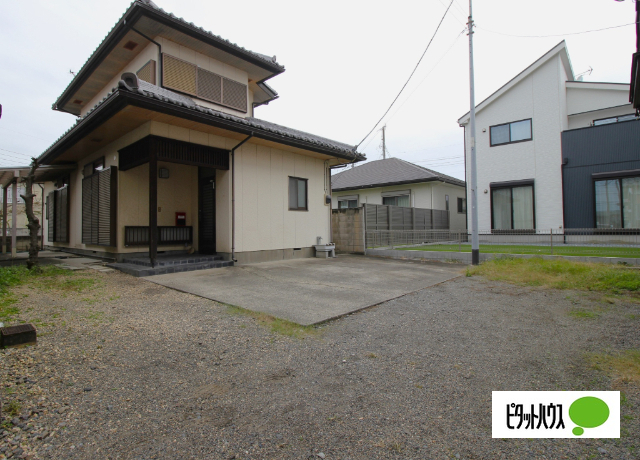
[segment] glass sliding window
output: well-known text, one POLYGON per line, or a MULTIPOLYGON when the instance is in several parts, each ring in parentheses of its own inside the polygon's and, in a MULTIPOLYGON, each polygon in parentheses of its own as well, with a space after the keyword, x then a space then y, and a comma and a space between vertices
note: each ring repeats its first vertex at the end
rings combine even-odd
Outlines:
POLYGON ((511 123, 510 126, 511 142, 514 142, 531 139, 531 120, 525 120, 519 122, 511 123))
POLYGON ((501 230, 512 229, 511 210, 511 188, 503 188, 501 189, 492 190, 493 222, 493 228, 501 230))
POLYGON ((401 195, 399 196, 387 197, 383 197, 383 205, 391 205, 403 207, 410 207, 410 196, 408 195, 401 195))
POLYGON ((516 187, 512 189, 513 222, 513 229, 534 229, 533 220, 533 186, 528 186, 526 187, 516 187))
POLYGON ((491 127, 491 145, 496 145, 508 143, 510 142, 510 132, 509 125, 508 124, 504 125, 491 127))
POLYGON ((503 187, 492 189, 492 221, 493 229, 502 230, 529 230, 535 228, 533 186, 531 185, 526 185, 522 186, 503 187))
POLYGON ((357 208, 358 206, 358 201, 356 200, 339 200, 338 203, 338 208, 340 209, 353 208, 357 208))
POLYGON ((294 177, 289 177, 289 210, 307 210, 307 179, 296 178, 294 177))
POLYGON ((630 178, 622 178, 622 196, 623 206, 624 228, 640 228, 640 177, 634 177, 630 178))
POLYGON ((517 142, 532 140, 532 122, 531 118, 526 120, 523 120, 490 127, 490 145, 493 146, 517 142))
POLYGON ((608 180, 595 181, 595 196, 596 218, 596 228, 622 228, 620 193, 620 183, 619 179, 612 179, 608 180))

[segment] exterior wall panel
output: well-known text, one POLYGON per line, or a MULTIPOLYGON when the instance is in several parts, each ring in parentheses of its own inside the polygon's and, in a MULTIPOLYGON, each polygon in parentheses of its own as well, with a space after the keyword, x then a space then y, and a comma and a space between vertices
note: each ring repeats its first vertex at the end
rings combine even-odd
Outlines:
POLYGON ((640 121, 625 122, 567 131, 562 133, 562 153, 567 162, 563 169, 565 228, 591 228, 595 227, 594 204, 594 187, 592 174, 597 173, 640 169, 640 121))

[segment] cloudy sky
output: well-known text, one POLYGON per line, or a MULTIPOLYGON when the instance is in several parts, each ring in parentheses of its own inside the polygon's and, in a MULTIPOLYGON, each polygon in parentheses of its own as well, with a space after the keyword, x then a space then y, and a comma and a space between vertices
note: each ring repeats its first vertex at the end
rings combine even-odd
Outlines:
MULTIPOLYGON (((450 0, 436 0, 380 2, 352 0, 309 2, 283 0, 230 2, 190 0, 156 0, 160 7, 251 50, 275 56, 288 70, 268 83, 281 94, 278 100, 256 110, 256 117, 352 144, 358 144, 380 118, 407 79, 427 45, 450 0)), ((76 73, 127 8, 129 0, 31 0, 27 2, 0 0, 0 103, 4 108, 0 124, 0 166, 27 164, 30 156, 40 154, 76 121, 73 115, 51 111, 51 106, 76 73)), ((595 0, 539 0, 532 2, 505 0, 476 0, 474 4, 475 33, 476 99, 478 103, 562 40, 566 39, 575 74, 594 69, 585 81, 628 82, 635 37, 633 25, 589 33, 580 32, 632 23, 635 18, 633 1, 595 0)), ((469 110, 468 40, 463 31, 469 9, 466 0, 455 0, 417 72, 382 124, 387 126, 387 149, 392 155, 460 178, 464 178, 462 130, 456 120, 469 110)), ((372 160, 381 158, 380 126, 359 147, 372 160)))

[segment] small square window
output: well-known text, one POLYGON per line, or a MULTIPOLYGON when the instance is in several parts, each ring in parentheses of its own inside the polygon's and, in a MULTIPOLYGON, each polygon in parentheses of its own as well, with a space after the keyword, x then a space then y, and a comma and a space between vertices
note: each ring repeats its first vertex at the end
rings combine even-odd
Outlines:
POLYGON ((293 177, 289 177, 289 210, 307 210, 307 185, 308 180, 300 178, 293 177))
POLYGON ((457 209, 458 213, 465 213, 467 212, 466 205, 466 199, 464 198, 457 198, 457 209))

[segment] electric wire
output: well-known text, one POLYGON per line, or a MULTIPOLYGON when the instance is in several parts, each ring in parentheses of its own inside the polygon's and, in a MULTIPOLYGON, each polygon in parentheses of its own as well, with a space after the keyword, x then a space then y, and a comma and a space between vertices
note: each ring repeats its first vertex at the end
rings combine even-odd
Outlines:
POLYGON ((373 127, 369 133, 354 147, 357 148, 363 142, 373 133, 375 129, 388 113, 396 102, 411 79, 412 78, 434 39, 439 29, 454 1, 455 0, 451 0, 436 29, 427 46, 407 80, 391 104, 388 108, 383 115, 373 127))
POLYGON ((519 38, 540 38, 559 37, 583 34, 597 32, 619 28, 637 24, 636 22, 614 26, 598 29, 589 30, 578 32, 565 33, 561 34, 541 35, 520 35, 508 34, 500 32, 493 31, 480 26, 476 26, 477 28, 487 32, 504 36, 519 38))
POLYGON ((3 127, 0 127, 0 129, 1 129, 15 133, 30 137, 48 142, 48 140, 40 137, 29 134, 3 127))
POLYGON ((19 152, 17 152, 1 148, 0 149, 1 150, 7 152, 13 153, 19 155, 25 156, 30 158, 31 156, 31 155, 19 152))

